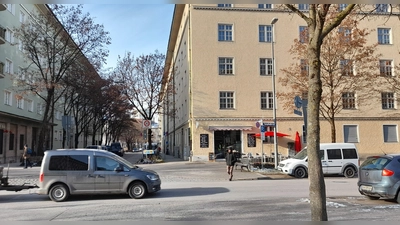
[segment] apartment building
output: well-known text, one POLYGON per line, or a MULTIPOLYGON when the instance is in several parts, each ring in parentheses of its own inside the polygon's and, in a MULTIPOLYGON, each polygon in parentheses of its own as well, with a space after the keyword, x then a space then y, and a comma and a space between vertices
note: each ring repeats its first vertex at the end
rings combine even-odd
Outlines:
MULTIPOLYGON (((18 28, 23 23, 30 19, 32 13, 48 13, 50 9, 44 4, 0 4, 0 163, 19 162, 21 156, 23 152, 23 145, 26 144, 36 152, 38 142, 38 138, 43 117, 45 104, 43 100, 34 94, 27 92, 20 93, 18 80, 24 80, 23 68, 27 68, 30 63, 27 59, 24 54, 22 43, 14 36, 14 28, 18 28)), ((51 139, 46 145, 55 149, 63 147, 63 136, 62 117, 64 114, 62 105, 58 101, 55 105, 51 139)), ((71 144, 66 147, 72 147, 73 139, 73 133, 70 131, 71 138, 67 139, 71 144)))
MULTIPOLYGON (((267 133, 264 142, 257 136, 261 136, 257 123, 261 120, 268 125, 273 125, 273 70, 277 80, 283 76, 282 69, 289 67, 295 60, 289 51, 295 39, 301 39, 301 33, 307 25, 303 19, 278 5, 270 4, 176 4, 174 12, 167 52, 162 120, 163 149, 176 157, 194 161, 205 161, 223 156, 226 147, 232 146, 241 153, 264 154, 268 157, 272 157, 275 151, 272 137, 267 133), (274 18, 278 19, 272 27, 271 22, 274 18)), ((397 103, 397 93, 391 90, 380 92, 372 89, 367 91, 372 96, 367 104, 357 102, 357 93, 346 98, 343 94, 342 101, 353 102, 351 105, 343 103, 346 107, 335 116, 336 142, 346 142, 355 143, 359 150, 361 158, 371 154, 395 153, 400 151, 398 131, 400 115, 397 103)), ((388 17, 389 5, 381 4, 371 17, 360 22, 360 26, 374 29, 367 39, 369 44, 378 43, 377 53, 381 54, 376 71, 386 72, 394 76, 399 75, 394 66, 399 64, 400 30, 397 16, 388 17)), ((302 147, 306 146, 306 138, 303 134, 304 130, 304 119, 292 110, 288 110, 283 107, 283 100, 278 97, 276 101, 276 125, 278 134, 277 145, 280 156, 286 157, 293 154, 296 131, 301 135, 302 147)), ((331 126, 321 115, 321 142, 331 142, 331 126)), ((280 83, 275 81, 277 95, 286 88, 280 83)), ((297 4, 298 8, 306 13, 308 9, 308 4, 297 4)), ((267 126, 266 131, 272 131, 273 127, 267 126)), ((347 4, 339 4, 338 8, 345 7, 347 4)), ((394 14, 398 14, 398 10, 393 9, 394 14)))

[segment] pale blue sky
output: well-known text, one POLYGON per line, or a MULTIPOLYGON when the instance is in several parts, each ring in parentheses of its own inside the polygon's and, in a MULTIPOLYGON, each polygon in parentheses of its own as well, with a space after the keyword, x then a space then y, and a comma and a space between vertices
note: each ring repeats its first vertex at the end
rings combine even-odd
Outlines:
POLYGON ((174 4, 133 4, 83 4, 83 11, 88 12, 97 24, 103 24, 106 31, 110 32, 111 43, 108 47, 109 51, 109 56, 107 60, 107 65, 104 65, 104 68, 115 67, 118 55, 124 56, 126 52, 131 51, 136 58, 138 55, 154 53, 156 49, 161 53, 166 53, 174 8, 174 4))

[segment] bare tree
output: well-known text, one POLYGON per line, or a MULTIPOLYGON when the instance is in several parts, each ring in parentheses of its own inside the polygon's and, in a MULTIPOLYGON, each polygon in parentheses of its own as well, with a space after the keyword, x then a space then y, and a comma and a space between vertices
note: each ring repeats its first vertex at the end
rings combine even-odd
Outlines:
MULTIPOLYGON (((331 125, 331 142, 336 143, 336 136, 335 117, 344 109, 352 110, 356 108, 356 105, 364 105, 368 103, 370 98, 369 90, 372 83, 376 81, 377 70, 380 55, 374 53, 378 44, 367 45, 367 38, 373 30, 359 27, 359 17, 354 12, 342 21, 341 25, 333 30, 326 36, 322 45, 320 58, 321 64, 321 75, 322 89, 321 104, 319 109, 320 113, 331 125)), ((278 97, 282 98, 285 109, 293 110, 293 96, 300 95, 307 92, 309 87, 308 82, 308 59, 307 55, 308 45, 296 39, 290 50, 291 55, 293 55, 296 62, 289 67, 282 70, 286 76, 279 78, 279 82, 284 86, 288 86, 290 88, 283 88, 278 97)), ((330 10, 327 16, 327 21, 334 19, 338 15, 338 10, 330 10)), ((308 37, 307 30, 302 33, 302 41, 308 37)))
POLYGON ((309 10, 307 14, 297 9, 294 4, 284 4, 287 8, 295 13, 303 19, 307 23, 308 31, 308 35, 307 58, 309 66, 308 82, 308 121, 307 128, 308 170, 310 185, 311 220, 316 221, 327 221, 328 217, 326 207, 326 193, 324 179, 322 171, 321 161, 319 157, 320 131, 320 124, 319 120, 322 89, 321 70, 321 47, 326 36, 335 28, 353 11, 355 4, 350 4, 329 21, 326 20, 332 4, 309 4, 309 10))
MULTIPOLYGON (((147 55, 142 55, 136 58, 128 51, 123 58, 119 57, 115 71, 114 71, 116 79, 124 85, 124 93, 135 110, 146 120, 152 120, 160 107, 161 101, 160 94, 161 90, 165 59, 165 55, 156 51, 154 53, 147 55)), ((151 135, 152 131, 148 128, 148 146, 152 146, 151 135)))
POLYGON ((95 24, 89 14, 82 14, 82 5, 75 6, 57 5, 45 5, 46 10, 39 14, 35 12, 30 13, 32 17, 27 24, 22 24, 20 28, 15 29, 15 36, 21 41, 24 51, 27 55, 26 60, 29 65, 24 71, 26 80, 25 84, 22 88, 32 92, 44 100, 46 105, 44 110, 38 145, 38 153, 42 154, 45 148, 45 141, 50 139, 50 125, 55 104, 63 94, 63 79, 74 64, 82 62, 89 59, 91 64, 98 68, 101 66, 108 54, 108 50, 105 49, 105 45, 110 44, 109 32, 105 32, 102 25, 95 24))

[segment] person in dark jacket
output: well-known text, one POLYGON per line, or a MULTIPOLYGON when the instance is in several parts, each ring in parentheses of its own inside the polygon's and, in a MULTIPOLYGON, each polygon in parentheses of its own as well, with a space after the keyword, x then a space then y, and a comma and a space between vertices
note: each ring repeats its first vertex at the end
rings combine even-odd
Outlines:
POLYGON ((232 181, 233 175, 233 169, 236 162, 236 158, 233 152, 233 148, 232 147, 228 147, 227 152, 225 157, 226 161, 227 168, 227 172, 229 176, 229 181, 232 181))

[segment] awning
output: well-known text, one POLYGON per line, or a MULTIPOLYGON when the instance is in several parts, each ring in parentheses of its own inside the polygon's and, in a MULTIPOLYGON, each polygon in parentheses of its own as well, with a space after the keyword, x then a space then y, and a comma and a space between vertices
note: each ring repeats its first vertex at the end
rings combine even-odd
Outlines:
POLYGON ((252 130, 252 126, 209 126, 209 130, 252 130))
MULTIPOLYGON (((268 131, 264 132, 265 134, 265 136, 273 137, 274 136, 274 132, 272 131, 268 131)), ((279 137, 290 136, 290 135, 278 132, 277 133, 277 137, 279 137)), ((255 135, 256 137, 260 137, 261 135, 260 133, 256 133, 255 135)))

